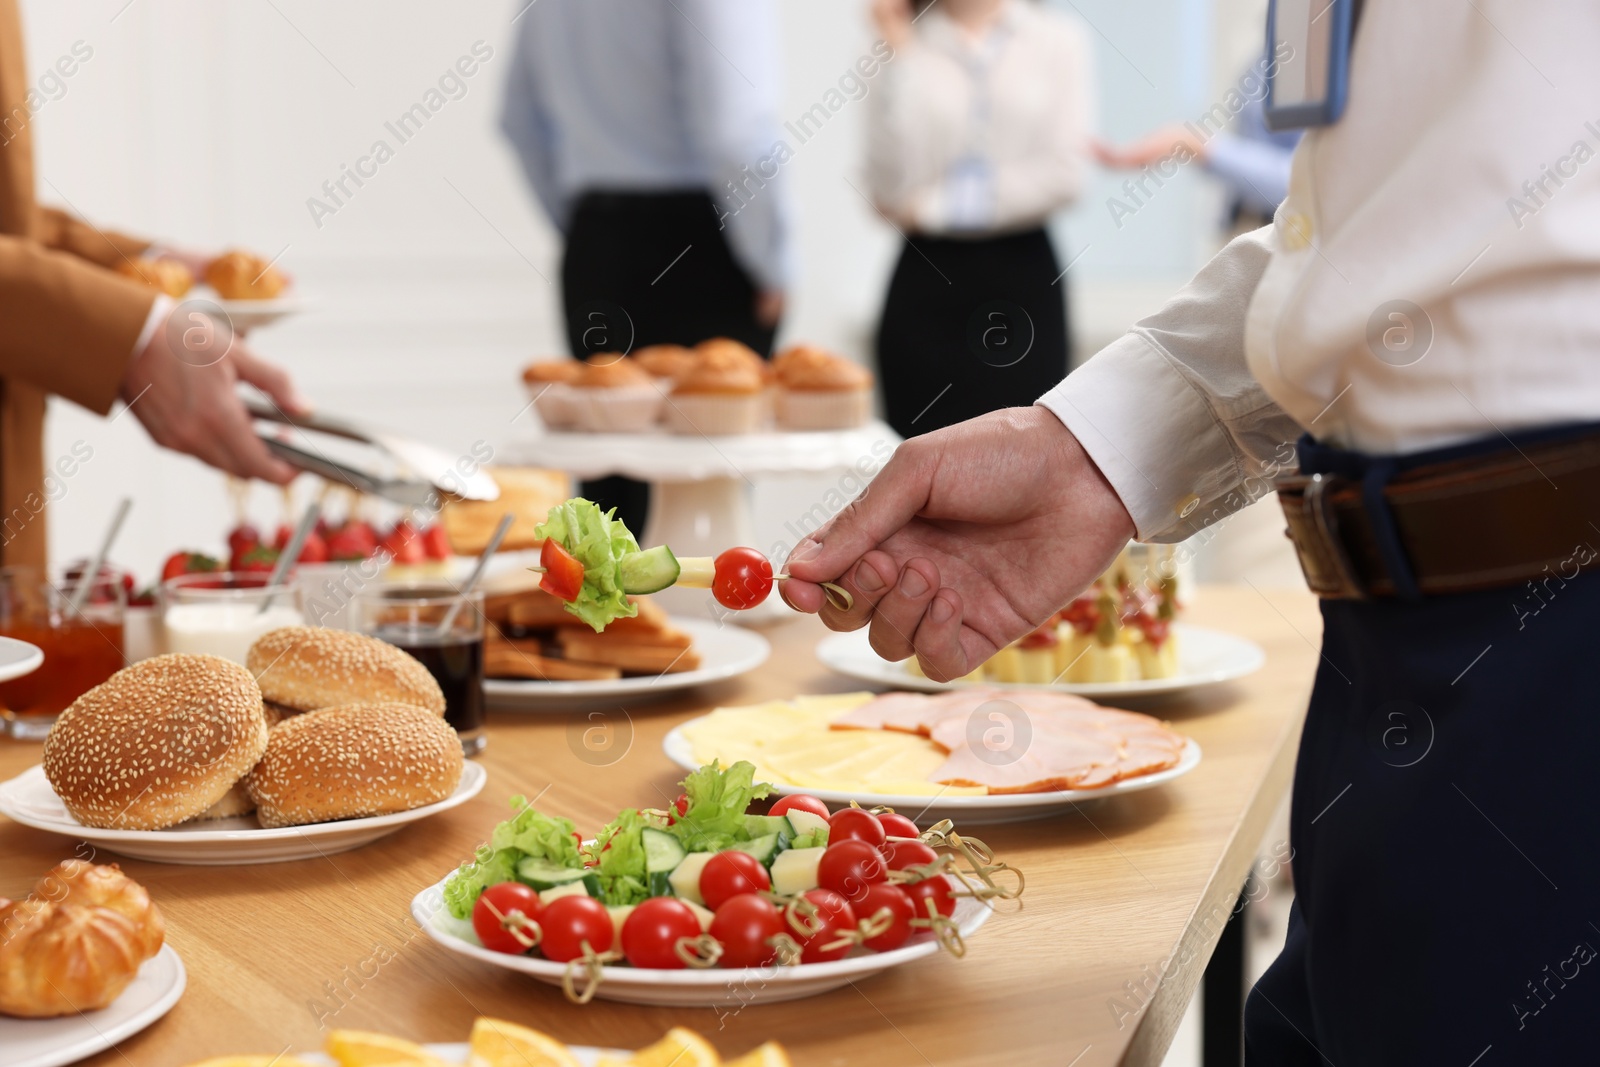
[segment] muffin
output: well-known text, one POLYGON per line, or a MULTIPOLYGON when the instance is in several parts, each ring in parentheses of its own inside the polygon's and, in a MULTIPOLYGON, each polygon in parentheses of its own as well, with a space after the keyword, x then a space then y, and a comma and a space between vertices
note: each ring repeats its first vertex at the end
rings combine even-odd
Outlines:
POLYGON ((593 432, 643 432, 652 428, 659 418, 664 398, 654 379, 632 360, 609 353, 595 356, 580 366, 579 371, 570 384, 576 413, 576 428, 593 432))
POLYGON ((566 430, 574 428, 578 422, 577 404, 573 396, 572 382, 581 374, 582 366, 575 361, 560 357, 533 361, 522 370, 522 380, 544 425, 550 430, 566 430))
POLYGON ((742 365, 756 372, 765 382, 770 381, 772 367, 749 346, 731 338, 719 337, 700 342, 692 351, 701 361, 710 361, 719 366, 742 365))
POLYGON ((138 260, 125 259, 114 266, 117 273, 160 291, 175 299, 184 296, 193 285, 193 274, 182 262, 169 258, 143 258, 138 260))
POLYGON ((286 280, 267 260, 248 252, 235 249, 226 252, 210 261, 205 268, 205 281, 225 300, 263 300, 277 298, 287 286, 286 280))
POLYGON ((638 366, 656 379, 673 382, 689 371, 698 360, 694 351, 684 346, 663 344, 647 346, 634 352, 632 356, 638 366))
POLYGON ((763 396, 765 383, 761 372, 736 355, 714 351, 700 356, 693 367, 677 381, 667 401, 666 424, 671 431, 682 434, 724 435, 750 433, 762 424, 764 411, 763 396))
POLYGON ((873 377, 870 373, 854 362, 813 346, 796 346, 783 352, 773 364, 777 382, 775 409, 778 426, 783 429, 802 431, 850 429, 864 425, 871 413, 873 377))

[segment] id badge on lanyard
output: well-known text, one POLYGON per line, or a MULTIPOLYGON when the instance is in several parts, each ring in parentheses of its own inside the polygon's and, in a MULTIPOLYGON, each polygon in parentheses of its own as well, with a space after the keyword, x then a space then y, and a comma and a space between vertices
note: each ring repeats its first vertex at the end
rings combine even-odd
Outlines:
POLYGON ((1350 50, 1357 0, 1271 0, 1268 11, 1267 42, 1271 61, 1267 69, 1267 94, 1264 101, 1265 124, 1275 132, 1335 124, 1343 113, 1348 89, 1350 50))

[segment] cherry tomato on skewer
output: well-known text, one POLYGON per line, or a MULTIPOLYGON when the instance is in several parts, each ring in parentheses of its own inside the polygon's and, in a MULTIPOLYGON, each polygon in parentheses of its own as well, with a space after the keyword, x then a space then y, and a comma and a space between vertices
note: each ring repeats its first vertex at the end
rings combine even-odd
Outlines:
POLYGON ((784 919, 771 901, 757 894, 747 893, 728 899, 716 911, 708 932, 724 949, 719 965, 729 968, 763 966, 775 961, 778 949, 770 940, 784 931, 784 919))
POLYGON ((545 907, 541 920, 544 935, 539 947, 546 958, 556 962, 567 962, 583 955, 582 945, 585 941, 595 953, 603 953, 611 948, 615 931, 610 916, 603 904, 588 896, 571 895, 558 898, 545 907))
POLYGON ((540 939, 539 921, 544 907, 536 892, 526 885, 516 882, 505 882, 488 887, 479 896, 472 913, 472 924, 483 946, 492 951, 521 955, 536 945, 540 939))
POLYGON ((773 587, 774 573, 770 563, 763 554, 753 548, 737 547, 726 550, 715 558, 712 591, 717 601, 725 607, 735 610, 747 610, 764 602, 773 587))
POLYGON ((679 939, 699 937, 701 930, 699 921, 689 907, 681 901, 670 897, 653 897, 641 902, 629 915, 621 928, 621 948, 628 962, 636 967, 659 969, 683 969, 687 964, 677 955, 676 948, 679 939))
POLYGON ((910 818, 895 812, 886 812, 877 816, 888 837, 893 838, 916 838, 919 833, 917 826, 910 818))
POLYGON ((771 887, 770 877, 762 863, 751 854, 735 850, 729 850, 714 854, 705 864, 700 875, 698 887, 706 906, 715 911, 726 901, 741 894, 765 892, 771 887))
POLYGON ((910 922, 915 915, 915 906, 909 894, 899 886, 883 883, 868 886, 860 901, 852 903, 853 908, 863 922, 872 922, 881 910, 888 910, 890 925, 883 932, 864 941, 865 947, 877 952, 888 951, 898 947, 908 939, 913 931, 910 922))

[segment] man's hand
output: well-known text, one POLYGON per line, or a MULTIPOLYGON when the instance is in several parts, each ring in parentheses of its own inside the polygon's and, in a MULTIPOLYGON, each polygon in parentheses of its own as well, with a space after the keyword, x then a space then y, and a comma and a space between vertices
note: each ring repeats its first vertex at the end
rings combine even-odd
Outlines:
POLYGON ((1044 407, 1005 409, 905 442, 860 497, 793 551, 786 567, 792 578, 781 585, 785 600, 798 610, 818 614, 831 629, 853 630, 869 624, 872 647, 890 661, 916 654, 927 676, 942 681, 968 673, 999 649, 1034 629, 1102 572, 1134 533, 1134 524, 1114 491, 1071 433, 1044 407), (837 581, 855 596, 853 609, 844 613, 826 602, 818 582, 837 581))
POLYGON ((253 432, 252 423, 234 388, 240 380, 259 388, 290 415, 309 410, 285 371, 252 355, 226 325, 182 303, 173 310, 130 364, 120 394, 157 444, 191 455, 228 473, 283 484, 292 479, 297 471, 271 454, 253 432))

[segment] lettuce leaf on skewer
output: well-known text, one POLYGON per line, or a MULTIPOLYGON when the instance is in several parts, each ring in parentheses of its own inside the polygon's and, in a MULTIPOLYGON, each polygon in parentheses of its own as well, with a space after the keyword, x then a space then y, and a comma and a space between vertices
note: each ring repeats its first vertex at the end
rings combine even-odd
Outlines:
POLYGON ((603 512, 595 503, 583 498, 572 498, 550 509, 545 521, 536 528, 535 537, 555 540, 582 564, 584 571, 582 587, 575 599, 566 602, 566 610, 601 633, 612 620, 637 616, 637 608, 625 595, 618 567, 623 557, 641 552, 637 541, 625 525, 614 517, 615 509, 603 512))

